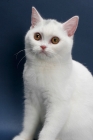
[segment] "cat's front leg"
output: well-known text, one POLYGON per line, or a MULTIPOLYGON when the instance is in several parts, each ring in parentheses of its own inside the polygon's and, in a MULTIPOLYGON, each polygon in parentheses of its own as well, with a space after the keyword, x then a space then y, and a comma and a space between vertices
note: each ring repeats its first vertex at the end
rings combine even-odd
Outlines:
POLYGON ((58 134, 61 130, 65 123, 68 117, 69 113, 70 107, 67 101, 62 101, 60 104, 60 100, 59 102, 54 102, 52 105, 51 103, 49 107, 48 105, 47 112, 45 121, 42 131, 40 132, 39 139, 40 140, 55 140, 58 135, 58 134))
POLYGON ((33 104, 30 99, 26 99, 25 102, 24 118, 23 126, 23 130, 18 136, 14 137, 14 139, 12 140, 33 140, 34 135, 38 125, 39 121, 39 115, 38 110, 33 104))

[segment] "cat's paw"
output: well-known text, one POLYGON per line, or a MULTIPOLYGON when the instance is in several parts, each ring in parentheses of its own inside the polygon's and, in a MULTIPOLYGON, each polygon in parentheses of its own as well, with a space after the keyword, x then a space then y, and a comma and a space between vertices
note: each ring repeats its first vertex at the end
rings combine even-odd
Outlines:
POLYGON ((17 136, 12 139, 14 140, 27 140, 19 136, 17 136))

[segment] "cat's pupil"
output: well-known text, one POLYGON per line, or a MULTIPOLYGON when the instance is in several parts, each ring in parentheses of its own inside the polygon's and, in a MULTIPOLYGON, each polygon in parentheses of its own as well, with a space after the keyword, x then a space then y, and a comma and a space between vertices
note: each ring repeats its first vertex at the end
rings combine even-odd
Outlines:
POLYGON ((37 35, 37 38, 39 38, 39 35, 37 35))

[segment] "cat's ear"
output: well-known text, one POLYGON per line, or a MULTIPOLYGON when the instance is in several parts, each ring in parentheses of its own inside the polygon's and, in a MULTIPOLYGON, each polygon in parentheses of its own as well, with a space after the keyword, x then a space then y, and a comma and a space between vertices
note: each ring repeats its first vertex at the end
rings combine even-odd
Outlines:
POLYGON ((32 10, 31 23, 31 27, 34 28, 34 26, 38 23, 43 20, 39 13, 34 6, 33 8, 32 6, 32 10))
POLYGON ((64 29, 67 33, 69 37, 73 36, 76 30, 78 25, 79 17, 77 16, 75 16, 73 17, 64 23, 63 22, 63 27, 64 29))

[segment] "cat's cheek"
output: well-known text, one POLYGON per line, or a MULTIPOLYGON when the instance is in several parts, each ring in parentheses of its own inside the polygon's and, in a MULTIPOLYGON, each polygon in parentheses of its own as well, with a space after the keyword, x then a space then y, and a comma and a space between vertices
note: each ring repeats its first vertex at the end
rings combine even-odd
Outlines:
POLYGON ((62 47, 63 48, 61 44, 56 44, 58 45, 53 45, 52 48, 53 49, 55 53, 62 51, 62 47))

